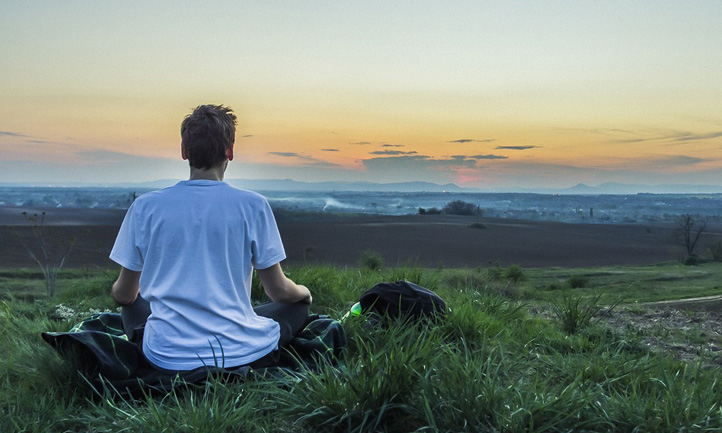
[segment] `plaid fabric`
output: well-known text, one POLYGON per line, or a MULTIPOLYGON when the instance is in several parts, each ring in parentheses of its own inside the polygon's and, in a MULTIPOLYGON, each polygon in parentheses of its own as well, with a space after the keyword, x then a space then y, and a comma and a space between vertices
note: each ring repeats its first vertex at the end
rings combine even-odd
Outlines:
POLYGON ((151 364, 142 353, 137 333, 129 340, 124 333, 120 315, 115 313, 102 313, 94 315, 79 323, 67 332, 46 332, 41 334, 43 339, 57 350, 62 357, 74 363, 96 391, 108 390, 121 396, 138 396, 146 392, 166 393, 175 387, 201 383, 213 377, 225 376, 233 378, 244 379, 254 373, 267 374, 277 374, 284 371, 298 371, 306 369, 316 371, 324 365, 331 365, 339 369, 343 367, 339 359, 346 342, 345 334, 340 322, 329 317, 316 315, 310 316, 305 328, 295 336, 286 349, 281 351, 279 366, 253 371, 247 366, 228 369, 214 366, 201 367, 193 370, 176 372, 160 369, 151 364))

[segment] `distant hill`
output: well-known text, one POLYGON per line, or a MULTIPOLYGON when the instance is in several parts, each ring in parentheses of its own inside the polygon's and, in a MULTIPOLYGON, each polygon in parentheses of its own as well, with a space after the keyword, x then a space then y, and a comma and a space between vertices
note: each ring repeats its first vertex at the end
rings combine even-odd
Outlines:
MULTIPOLYGON (((369 191, 376 192, 380 191, 409 192, 461 192, 470 191, 452 183, 440 184, 419 181, 413 182, 386 183, 364 182, 343 182, 339 181, 321 182, 302 182, 289 179, 226 179, 226 182, 239 188, 263 191, 369 191)), ((103 188, 156 189, 168 187, 176 183, 181 179, 160 179, 155 181, 132 183, 127 182, 119 183, 108 183, 98 184, 69 182, 47 183, 43 182, 29 183, 0 183, 0 187, 68 187, 103 188)))
POLYGON ((574 194, 636 194, 641 193, 664 194, 701 194, 722 193, 722 186, 716 185, 692 185, 680 184, 650 185, 628 184, 610 182, 601 184, 597 186, 591 186, 581 183, 570 188, 558 191, 561 193, 574 194))
POLYGON ((675 184, 653 185, 631 184, 609 182, 593 186, 582 183, 566 188, 503 188, 491 190, 464 190, 467 191, 497 193, 521 193, 544 194, 579 195, 625 195, 648 194, 722 194, 722 185, 707 185, 675 184))
MULTIPOLYGON (((442 185, 428 182, 377 183, 373 182, 302 182, 289 179, 226 179, 226 182, 239 188, 261 191, 374 191, 417 192, 463 192, 467 190, 452 183, 442 185)), ((89 184, 58 184, 52 186, 65 187, 114 187, 148 189, 157 189, 172 186, 181 179, 161 179, 153 181, 134 183, 122 183, 93 185, 89 184)), ((0 184, 0 186, 49 186, 46 184, 0 184)))
POLYGON ((451 183, 442 185, 428 182, 410 182, 388 183, 360 182, 301 182, 288 179, 266 180, 227 179, 228 183, 241 188, 255 190, 280 191, 375 191, 420 192, 441 192, 445 191, 454 192, 461 192, 466 190, 451 183))
MULTIPOLYGON (((441 184, 419 181, 390 183, 333 181, 325 182, 305 182, 288 179, 225 179, 228 183, 240 188, 258 191, 325 191, 382 192, 386 191, 401 192, 475 192, 498 193, 518 193, 595 195, 618 194, 622 195, 646 193, 655 194, 722 194, 722 185, 701 185, 679 184, 651 185, 630 184, 609 182, 594 186, 581 183, 568 188, 499 188, 489 189, 460 187, 453 183, 441 184)), ((61 187, 94 188, 122 188, 144 190, 151 190, 171 186, 182 179, 160 179, 154 181, 133 183, 127 182, 94 184, 90 183, 70 182, 0 182, 0 187, 61 187)))

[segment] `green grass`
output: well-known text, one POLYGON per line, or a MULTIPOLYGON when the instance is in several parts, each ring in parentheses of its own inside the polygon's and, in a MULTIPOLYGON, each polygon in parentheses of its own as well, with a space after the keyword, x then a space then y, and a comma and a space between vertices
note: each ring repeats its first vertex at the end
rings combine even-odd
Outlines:
MULTIPOLYGON (((32 270, 0 270, 0 323, 4 336, 0 343, 0 432, 167 432, 356 432, 377 431, 400 432, 555 432, 559 431, 634 432, 719 431, 722 427, 722 379, 717 360, 702 349, 707 343, 704 334, 691 330, 687 340, 701 349, 693 362, 682 362, 672 354, 650 350, 639 329, 609 328, 591 314, 599 306, 623 301, 611 314, 623 309, 640 309, 643 302, 722 294, 722 265, 713 263, 692 267, 669 263, 655 266, 572 269, 424 269, 410 265, 399 268, 366 269, 323 267, 288 268, 287 273, 314 292, 313 311, 341 317, 365 290, 382 281, 408 279, 438 292, 447 302, 451 314, 442 323, 411 326, 395 323, 384 329, 366 326, 362 319, 352 318, 345 326, 349 341, 344 357, 346 368, 342 374, 329 367, 318 372, 242 383, 219 381, 162 396, 129 401, 98 398, 87 392, 73 366, 59 358, 39 337, 40 331, 67 330, 77 320, 94 311, 115 309, 107 294, 115 273, 97 270, 62 270, 56 298, 47 299, 41 277, 32 270), (556 305, 560 314, 539 315, 533 312, 551 308, 556 305), (570 333, 563 320, 570 315, 575 331, 570 333), (574 288, 568 282, 574 276, 584 286, 574 288)), ((256 279, 252 295, 257 303, 264 297, 256 279)), ((655 333, 674 332, 660 328, 655 333)))

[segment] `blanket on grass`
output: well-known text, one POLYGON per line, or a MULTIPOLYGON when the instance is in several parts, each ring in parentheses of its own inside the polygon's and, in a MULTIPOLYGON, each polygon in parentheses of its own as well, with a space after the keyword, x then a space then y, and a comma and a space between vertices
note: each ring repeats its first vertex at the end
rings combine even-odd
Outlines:
POLYGON ((254 374, 277 374, 307 370, 316 371, 327 364, 341 369, 340 353, 346 344, 346 337, 340 322, 327 316, 312 315, 301 332, 295 336, 287 348, 281 350, 281 359, 278 366, 253 371, 249 367, 225 368, 221 366, 207 366, 188 371, 176 372, 159 371, 143 355, 135 335, 129 340, 124 333, 120 315, 116 313, 103 313, 93 315, 76 325, 67 332, 46 332, 41 334, 43 339, 58 351, 62 357, 74 363, 96 392, 104 390, 123 397, 137 397, 147 393, 167 393, 176 387, 202 383, 214 377, 245 379, 254 374))

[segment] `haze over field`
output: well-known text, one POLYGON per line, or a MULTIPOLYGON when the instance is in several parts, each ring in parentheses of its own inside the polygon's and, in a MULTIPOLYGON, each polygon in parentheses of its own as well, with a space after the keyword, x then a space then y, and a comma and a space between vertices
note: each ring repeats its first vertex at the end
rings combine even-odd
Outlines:
POLYGON ((151 2, 61 1, 5 1, 0 4, 0 182, 137 182, 184 177, 188 167, 179 157, 179 123, 194 105, 219 102, 233 107, 239 116, 238 149, 226 177, 242 179, 293 179, 299 181, 452 182, 462 187, 490 190, 556 188, 607 183, 721 185, 722 181, 722 38, 722 1, 585 1, 331 2, 151 2))

